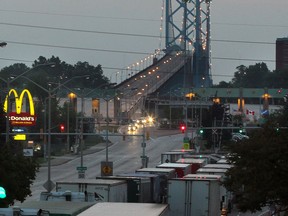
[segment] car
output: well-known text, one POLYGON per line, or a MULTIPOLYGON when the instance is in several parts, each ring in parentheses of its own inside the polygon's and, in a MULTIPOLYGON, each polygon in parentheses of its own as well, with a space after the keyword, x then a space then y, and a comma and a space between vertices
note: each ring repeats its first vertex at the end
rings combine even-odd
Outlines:
POLYGON ((128 124, 128 131, 135 131, 137 129, 135 125, 130 124, 129 126, 128 124))
POLYGON ((239 133, 233 133, 232 136, 231 140, 237 142, 241 140, 249 139, 249 136, 239 133))

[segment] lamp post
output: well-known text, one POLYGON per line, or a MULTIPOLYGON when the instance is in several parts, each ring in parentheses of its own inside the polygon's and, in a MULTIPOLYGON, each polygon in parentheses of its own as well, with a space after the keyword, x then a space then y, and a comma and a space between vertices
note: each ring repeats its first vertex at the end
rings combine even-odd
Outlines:
POLYGON ((8 44, 6 42, 0 42, 0 47, 4 47, 8 44))
POLYGON ((54 184, 51 180, 51 103, 52 93, 69 82, 76 78, 81 78, 86 76, 77 76, 73 77, 65 82, 60 84, 56 87, 52 89, 51 88, 51 83, 49 84, 49 88, 47 89, 43 87, 39 84, 30 79, 31 78, 25 77, 23 75, 23 77, 35 85, 40 88, 47 93, 48 93, 48 144, 47 148, 48 160, 48 169, 47 182, 45 182, 43 186, 48 191, 46 192, 51 192, 54 186, 54 184))

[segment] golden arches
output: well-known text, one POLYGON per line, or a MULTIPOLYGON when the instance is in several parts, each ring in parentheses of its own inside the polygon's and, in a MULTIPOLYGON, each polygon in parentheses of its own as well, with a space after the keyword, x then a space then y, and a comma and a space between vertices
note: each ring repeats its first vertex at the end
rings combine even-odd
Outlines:
POLYGON ((22 102, 25 94, 27 94, 27 97, 29 101, 30 114, 33 115, 35 114, 35 112, 33 100, 31 93, 30 94, 29 90, 25 89, 21 92, 20 96, 18 98, 18 94, 16 90, 15 89, 11 89, 6 97, 4 104, 4 111, 7 112, 8 96, 11 97, 9 96, 13 93, 15 98, 16 112, 18 114, 20 114, 22 109, 22 102))

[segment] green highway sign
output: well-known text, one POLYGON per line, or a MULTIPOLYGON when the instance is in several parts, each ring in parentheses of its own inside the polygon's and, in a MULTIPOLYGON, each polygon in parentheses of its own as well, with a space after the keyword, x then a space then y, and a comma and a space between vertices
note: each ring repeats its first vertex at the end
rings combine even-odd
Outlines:
POLYGON ((78 172, 79 171, 83 171, 87 170, 87 167, 77 167, 78 172))

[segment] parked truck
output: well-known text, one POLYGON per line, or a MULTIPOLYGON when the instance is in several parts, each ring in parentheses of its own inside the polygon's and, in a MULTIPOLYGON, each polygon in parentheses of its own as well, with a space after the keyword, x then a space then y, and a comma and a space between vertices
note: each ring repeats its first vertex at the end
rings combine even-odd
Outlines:
POLYGON ((191 172, 192 174, 196 174, 196 171, 200 168, 207 164, 206 160, 204 159, 187 158, 186 158, 184 158, 177 160, 176 163, 189 164, 191 165, 191 172))
POLYGON ((124 203, 102 202, 104 203, 99 203, 92 206, 88 209, 79 214, 78 216, 93 216, 97 215, 106 216, 168 216, 169 212, 168 205, 166 204, 144 203, 124 203))
POLYGON ((191 174, 191 165, 189 164, 173 163, 165 163, 155 166, 158 168, 170 168, 175 169, 176 175, 177 178, 181 178, 186 175, 189 174, 191 174))
POLYGON ((126 194, 127 192, 127 197, 125 202, 142 203, 146 203, 151 202, 151 183, 150 178, 141 176, 103 176, 99 177, 95 177, 98 179, 107 180, 116 180, 125 181, 127 185, 127 189, 126 194))
POLYGON ((204 179, 182 178, 175 178, 168 181, 169 186, 168 189, 168 202, 170 209, 170 216, 214 216, 222 214, 220 210, 221 205, 220 194, 220 183, 218 179, 202 178, 204 179))
POLYGON ((126 202, 127 200, 127 182, 123 180, 108 179, 102 180, 104 179, 77 179, 79 180, 64 181, 60 181, 56 182, 56 192, 64 192, 68 191, 75 192, 94 193, 94 194, 96 201, 113 202, 126 202))

